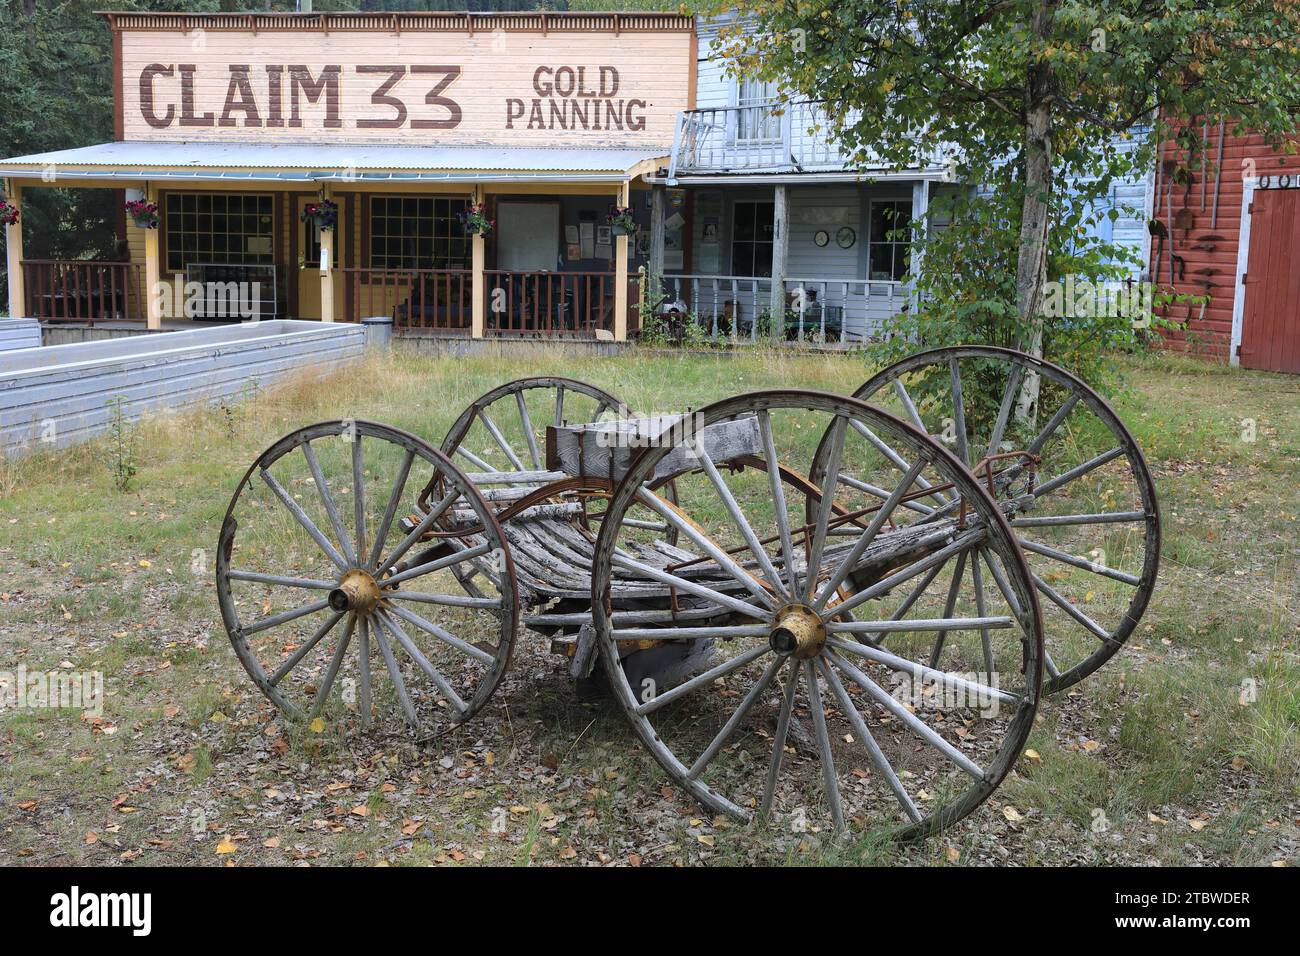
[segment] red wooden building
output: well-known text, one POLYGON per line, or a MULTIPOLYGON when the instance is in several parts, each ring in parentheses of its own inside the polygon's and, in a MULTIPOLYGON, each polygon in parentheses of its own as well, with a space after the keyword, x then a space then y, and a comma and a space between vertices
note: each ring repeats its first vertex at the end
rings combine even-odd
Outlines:
POLYGON ((1175 303, 1165 310, 1167 318, 1181 324, 1179 329, 1165 333, 1171 347, 1249 368, 1300 373, 1300 208, 1300 153, 1269 145, 1261 134, 1233 135, 1230 121, 1221 138, 1217 122, 1192 131, 1205 137, 1205 163, 1169 141, 1161 146, 1149 205, 1154 222, 1149 273, 1158 289, 1209 298, 1205 304, 1175 303))

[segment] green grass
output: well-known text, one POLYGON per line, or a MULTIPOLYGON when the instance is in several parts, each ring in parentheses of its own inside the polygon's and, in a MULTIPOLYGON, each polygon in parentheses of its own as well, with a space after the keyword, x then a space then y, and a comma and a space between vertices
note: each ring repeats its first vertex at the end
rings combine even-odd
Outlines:
POLYGON ((860 357, 761 351, 738 357, 695 353, 581 361, 542 346, 530 355, 439 360, 399 353, 320 383, 300 381, 231 406, 153 420, 139 428, 139 470, 128 492, 117 491, 102 442, 0 465, 0 667, 101 669, 109 674, 107 710, 101 727, 67 713, 0 712, 0 791, 9 802, 37 801, 32 811, 2 810, 13 822, 0 863, 19 863, 22 853, 69 862, 187 862, 220 863, 213 849, 223 833, 244 833, 235 860, 551 865, 579 862, 716 863, 962 865, 987 862, 1269 863, 1295 851, 1300 741, 1300 552, 1300 381, 1160 356, 1121 359, 1126 387, 1113 403, 1140 443, 1158 479, 1166 546, 1157 593, 1130 645, 1097 674, 1065 696, 1044 700, 1026 757, 986 806, 947 833, 919 846, 893 847, 870 834, 848 841, 719 823, 671 784, 606 701, 584 698, 543 654, 518 659, 512 685, 482 716, 429 749, 382 730, 361 740, 346 728, 347 712, 332 705, 321 733, 282 720, 254 689, 228 647, 211 584, 215 537, 230 494, 249 463, 278 436, 306 422, 360 416, 406 428, 436 445, 461 409, 489 387, 529 374, 560 373, 598 384, 640 410, 673 411, 755 389, 796 386, 848 394, 871 372, 860 357), (270 788, 291 794, 282 818, 253 814, 270 788), (493 808, 515 806, 505 837, 491 831, 493 808), (200 806, 211 826, 194 840, 188 820, 200 806), (141 812, 122 815, 112 805, 123 793, 141 812), (279 850, 262 849, 273 832, 283 836, 279 850), (1254 421, 1254 441, 1243 440, 1243 419, 1254 421), (1008 806, 1024 819, 1007 826, 1008 806), (421 825, 403 842, 401 826, 421 825))

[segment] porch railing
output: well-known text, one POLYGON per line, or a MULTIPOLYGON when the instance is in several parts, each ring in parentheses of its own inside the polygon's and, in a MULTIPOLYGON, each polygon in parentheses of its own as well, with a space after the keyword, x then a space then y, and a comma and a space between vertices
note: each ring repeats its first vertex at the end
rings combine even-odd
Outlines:
POLYGON ((21 264, 23 273, 26 317, 53 322, 65 321, 88 322, 144 318, 145 311, 144 268, 140 263, 85 260, 23 260, 21 264))
MULTIPOLYGON (((614 326, 616 273, 610 272, 525 272, 488 269, 485 273, 486 285, 486 334, 549 337, 597 337, 597 331, 613 334, 614 326)), ((633 329, 638 290, 636 277, 630 275, 628 293, 629 329, 633 329)))
MULTIPOLYGON (((904 282, 857 279, 825 279, 790 277, 784 280, 784 338, 797 340, 859 342, 876 336, 885 320, 901 312, 911 300, 911 287, 904 282)), ((662 277, 662 301, 657 308, 665 328, 672 324, 671 311, 691 319, 708 338, 750 341, 777 336, 777 323, 772 313, 772 278, 762 277, 681 274, 662 277)))
POLYGON ((464 269, 379 269, 346 267, 338 270, 344 277, 345 320, 353 321, 376 316, 391 316, 395 328, 441 330, 469 334, 472 323, 472 272, 464 269))

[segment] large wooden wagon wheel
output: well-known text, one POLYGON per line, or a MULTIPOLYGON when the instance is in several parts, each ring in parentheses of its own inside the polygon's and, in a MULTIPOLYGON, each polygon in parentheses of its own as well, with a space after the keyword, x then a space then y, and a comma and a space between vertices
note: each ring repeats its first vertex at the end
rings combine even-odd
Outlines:
POLYGON ((509 664, 518 618, 513 564, 491 509, 452 460, 412 434, 368 421, 344 420, 313 424, 286 435, 265 451, 246 472, 232 498, 221 529, 215 572, 222 617, 237 655, 259 689, 280 709, 294 717, 319 715, 334 693, 357 710, 364 726, 369 724, 375 699, 374 669, 388 674, 388 690, 408 722, 427 733, 467 720, 487 702, 509 664), (407 501, 426 482, 437 494, 429 510, 403 522, 407 501), (478 592, 467 598, 451 575, 475 567, 478 592))
POLYGON ((906 837, 928 834, 965 816, 994 790, 1015 762, 1030 731, 1041 679, 1042 627, 1034 587, 1014 536, 993 500, 948 450, 903 422, 856 399, 794 390, 748 394, 719 402, 700 411, 693 437, 642 452, 615 490, 597 542, 592 585, 593 615, 602 659, 616 696, 645 746, 671 777, 710 809, 742 818, 765 816, 796 830, 884 827, 906 837), (664 687, 630 674, 620 663, 624 647, 711 640, 716 655, 701 671, 664 687), (885 490, 885 499, 851 511, 819 490, 791 495, 785 475, 806 474, 820 435, 830 432, 833 471, 885 490), (951 603, 937 572, 976 553, 986 559, 991 572, 979 597, 951 603), (663 565, 661 546, 641 527, 623 519, 635 505, 659 513, 678 528, 681 548, 697 556, 663 565), (647 485, 669 453, 681 460, 683 445, 695 463, 676 473, 678 504, 668 508, 647 485), (966 503, 960 514, 939 520, 910 507, 931 494, 959 495, 966 503), (751 437, 729 449, 707 439, 710 425, 739 422, 751 437), (691 618, 677 623, 637 612, 654 599, 691 618), (862 434, 883 436, 908 462, 903 473, 862 434), (929 663, 936 639, 949 647, 939 667, 929 663), (810 522, 804 518, 809 497, 817 501, 810 522))
MULTIPOLYGON (((962 345, 921 352, 882 370, 859 388, 853 396, 897 414, 945 444, 975 472, 981 483, 997 498, 1025 552, 1036 589, 1043 596, 1046 642, 1044 691, 1050 694, 1075 684, 1104 664, 1132 634, 1148 603, 1156 580, 1160 548, 1160 523, 1154 483, 1138 444, 1107 402, 1075 376, 1056 365, 1013 350, 962 345), (1037 408, 1018 409, 1023 382, 1033 375, 1038 379, 1037 408)), ((963 589, 980 587, 981 564, 973 560, 953 569, 952 585, 963 589)), ((927 503, 942 513, 952 506, 933 499, 927 503)), ((824 464, 827 449, 823 447, 814 473, 824 464)), ((864 490, 842 487, 840 493, 864 490)))

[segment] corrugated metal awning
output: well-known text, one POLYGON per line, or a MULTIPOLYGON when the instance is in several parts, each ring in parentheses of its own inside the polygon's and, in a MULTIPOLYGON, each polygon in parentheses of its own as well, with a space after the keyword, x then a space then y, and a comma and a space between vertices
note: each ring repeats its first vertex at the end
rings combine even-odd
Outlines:
POLYGON ((168 180, 276 182, 515 182, 522 181, 618 183, 652 169, 661 159, 665 164, 668 148, 552 148, 485 146, 417 146, 374 144, 311 144, 156 142, 114 142, 0 160, 0 177, 40 178, 52 185, 61 179, 168 180))

